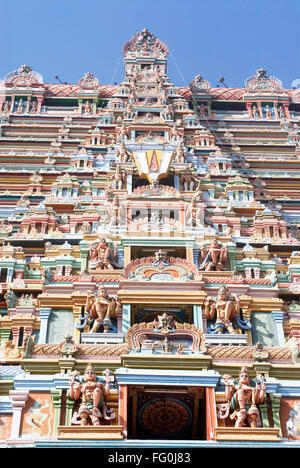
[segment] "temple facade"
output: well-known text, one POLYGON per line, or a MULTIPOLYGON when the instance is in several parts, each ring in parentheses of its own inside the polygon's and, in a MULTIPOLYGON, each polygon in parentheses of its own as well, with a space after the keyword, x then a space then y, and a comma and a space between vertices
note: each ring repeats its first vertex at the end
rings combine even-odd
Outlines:
POLYGON ((259 67, 239 88, 213 87, 200 73, 185 87, 176 87, 167 76, 168 47, 145 28, 124 45, 124 77, 120 85, 105 85, 89 71, 75 84, 48 84, 27 64, 6 75, 0 83, 0 448, 93 447, 227 447, 236 446, 300 447, 300 124, 300 89, 284 89, 280 80, 259 67))

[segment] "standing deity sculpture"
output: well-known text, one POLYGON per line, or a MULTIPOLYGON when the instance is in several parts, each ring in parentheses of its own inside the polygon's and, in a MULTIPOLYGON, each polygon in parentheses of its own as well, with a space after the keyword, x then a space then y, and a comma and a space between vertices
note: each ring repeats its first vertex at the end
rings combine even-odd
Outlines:
POLYGON ((124 143, 123 139, 119 147, 116 152, 116 161, 120 163, 126 163, 130 157, 130 153, 129 152, 126 148, 125 141, 124 143))
POLYGON ((111 188, 120 190, 124 188, 126 178, 124 174, 122 172, 119 165, 117 165, 116 168, 115 173, 110 177, 109 182, 111 188))
POLYGON ((225 286, 223 286, 219 289, 217 298, 207 297, 205 301, 205 313, 207 320, 215 322, 207 328, 210 334, 221 334, 225 332, 236 335, 239 329, 248 330, 251 328, 251 324, 245 319, 243 320, 240 316, 241 311, 240 306, 240 301, 239 296, 229 295, 225 286))
POLYGON ((186 153, 183 147, 182 142, 180 142, 176 149, 174 153, 174 161, 177 163, 181 164, 185 163, 186 155, 186 153))
POLYGON ((261 426, 261 420, 258 405, 264 402, 266 387, 263 376, 256 379, 255 386, 252 386, 251 381, 247 367, 242 367, 239 374, 239 379, 237 383, 232 382, 231 376, 227 375, 223 375, 223 380, 225 384, 225 396, 228 403, 219 406, 218 417, 221 419, 225 419, 229 414, 231 410, 235 411, 230 416, 230 418, 235 420, 235 428, 241 428, 248 425, 253 428, 261 426))
POLYGON ((104 398, 110 395, 110 381, 108 368, 105 372, 105 387, 96 375, 92 364, 88 364, 85 370, 84 376, 80 377, 77 371, 71 372, 70 387, 70 398, 80 402, 79 409, 74 413, 71 421, 73 425, 80 425, 84 426, 89 424, 90 421, 93 426, 100 426, 100 422, 102 418, 107 421, 113 420, 116 416, 113 409, 108 409, 104 398))

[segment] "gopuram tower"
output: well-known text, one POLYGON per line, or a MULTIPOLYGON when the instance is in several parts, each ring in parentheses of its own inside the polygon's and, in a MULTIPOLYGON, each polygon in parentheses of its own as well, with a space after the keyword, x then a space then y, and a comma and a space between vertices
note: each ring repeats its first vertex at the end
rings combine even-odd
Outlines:
POLYGON ((240 88, 214 87, 199 73, 184 87, 175 86, 167 76, 168 47, 145 28, 124 45, 124 78, 120 85, 105 85, 89 71, 75 84, 49 84, 27 64, 5 76, 0 85, 0 447, 54 448, 89 447, 209 447, 249 446, 300 447, 300 376, 299 357, 300 323, 300 144, 299 136, 300 90, 283 88, 281 81, 260 67, 240 88))

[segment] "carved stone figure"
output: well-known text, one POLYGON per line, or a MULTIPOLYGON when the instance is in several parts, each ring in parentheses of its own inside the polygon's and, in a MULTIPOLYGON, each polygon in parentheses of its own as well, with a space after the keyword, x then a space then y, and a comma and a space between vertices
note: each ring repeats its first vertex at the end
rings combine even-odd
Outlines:
POLYGON ((126 148, 124 141, 122 141, 116 153, 116 161, 120 163, 126 163, 128 160, 130 156, 130 154, 126 148))
POLYGON ((207 271, 211 271, 214 270, 218 271, 222 270, 224 264, 227 259, 227 247, 223 246, 218 243, 217 239, 214 239, 210 246, 202 248, 199 254, 198 261, 199 269, 207 271), (199 262, 202 258, 202 263, 199 264, 199 262))
POLYGON ((99 268, 103 270, 112 270, 115 264, 118 260, 117 251, 117 247, 115 244, 114 252, 111 248, 107 243, 105 238, 101 238, 99 242, 95 245, 94 243, 90 248, 89 251, 90 265, 89 263, 90 268, 99 268))
POLYGON ((229 295, 225 286, 223 286, 219 289, 217 298, 207 297, 205 304, 205 313, 208 320, 216 322, 208 328, 208 332, 212 334, 220 334, 227 332, 230 334, 237 334, 237 330, 240 328, 244 330, 248 330, 251 328, 251 324, 245 319, 241 319, 240 314, 240 300, 238 296, 229 295))
POLYGON ((105 402, 105 397, 108 397, 110 393, 110 381, 108 368, 105 373, 105 387, 96 376, 94 368, 92 364, 87 365, 83 378, 80 378, 77 371, 72 372, 70 382, 70 398, 76 401, 79 400, 80 402, 79 410, 73 414, 72 420, 72 424, 86 426, 91 420, 92 426, 99 426, 101 418, 110 421, 116 418, 113 409, 108 409, 105 402))
POLYGON ((111 319, 117 318, 119 312, 120 306, 120 302, 117 300, 107 295, 104 286, 100 284, 98 291, 98 296, 95 298, 92 292, 88 292, 87 298, 85 306, 85 317, 82 325, 77 325, 76 328, 79 329, 84 329, 88 322, 93 320, 93 324, 90 333, 96 333, 102 324, 104 329, 103 333, 108 333, 109 329, 112 328, 112 324, 111 319))
POLYGON ((90 102, 90 101, 87 100, 84 104, 83 107, 84 114, 92 114, 93 110, 93 108, 90 102))
POLYGON ((110 177, 110 186, 114 189, 119 189, 119 190, 124 188, 125 180, 126 180, 125 176, 122 172, 120 168, 121 167, 117 165, 114 175, 110 177))
POLYGON ((236 420, 235 427, 240 428, 245 426, 248 424, 254 428, 261 425, 259 412, 257 405, 261 404, 264 402, 266 387, 263 377, 261 376, 256 381, 255 387, 252 386, 247 367, 242 367, 239 376, 238 384, 233 384, 230 382, 231 376, 227 375, 223 375, 223 379, 225 384, 225 393, 227 401, 227 410, 224 415, 219 415, 223 419, 227 416, 230 410, 235 411, 230 417, 236 420))
POLYGON ((169 262, 167 258, 167 252, 160 249, 154 253, 155 260, 153 264, 153 266, 165 266, 169 265, 169 262))
POLYGON ((190 168, 187 168, 184 173, 181 174, 180 179, 180 183, 182 184, 183 188, 183 190, 188 191, 194 191, 196 188, 197 183, 197 179, 192 175, 192 172, 190 168))

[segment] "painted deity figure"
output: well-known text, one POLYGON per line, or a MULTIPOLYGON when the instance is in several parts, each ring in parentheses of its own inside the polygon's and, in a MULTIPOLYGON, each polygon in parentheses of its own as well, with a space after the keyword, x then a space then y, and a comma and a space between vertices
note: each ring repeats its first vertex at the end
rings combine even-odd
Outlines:
POLYGON ((263 377, 258 378, 254 387, 252 385, 247 367, 242 367, 239 374, 239 379, 237 384, 233 383, 230 375, 223 375, 223 380, 225 384, 225 394, 227 402, 227 411, 220 418, 225 419, 228 415, 231 409, 235 412, 229 417, 236 420, 235 427, 240 428, 244 427, 248 424, 253 428, 257 427, 261 424, 259 411, 257 405, 261 404, 264 402, 266 387, 263 377))
POLYGON ((99 242, 95 246, 94 244, 90 247, 89 251, 90 265, 91 268, 99 268, 103 270, 112 270, 114 267, 114 263, 117 263, 118 259, 117 252, 117 248, 116 244, 113 251, 109 245, 108 245, 105 238, 101 238, 99 242))
POLYGON ((122 172, 119 165, 117 165, 115 172, 111 178, 110 179, 110 184, 113 189, 119 189, 119 190, 124 188, 125 180, 125 176, 122 172))
POLYGON ((95 298, 93 293, 89 291, 87 297, 85 307, 85 317, 82 325, 77 325, 76 328, 79 329, 84 329, 88 322, 88 320, 93 320, 93 324, 90 333, 96 333, 102 324, 104 329, 103 333, 108 333, 109 329, 112 328, 112 324, 111 319, 117 318, 121 305, 119 301, 107 295, 104 286, 100 285, 98 290, 98 294, 95 298))
POLYGON ((83 106, 84 114, 91 114, 93 110, 92 106, 90 102, 90 101, 87 100, 84 104, 83 106))
POLYGON ((127 151, 126 146, 124 141, 122 139, 122 141, 119 147, 116 152, 116 161, 120 163, 126 163, 128 160, 130 156, 130 153, 127 151))
POLYGON ((254 118, 259 118, 260 116, 259 111, 256 105, 253 105, 252 110, 252 114, 254 118))
POLYGON ((208 320, 215 321, 215 326, 211 327, 212 331, 221 334, 225 329, 231 334, 235 334, 237 333, 233 326, 232 322, 236 319, 236 315, 239 315, 240 311, 240 301, 238 297, 228 296, 226 287, 221 287, 219 290, 218 295, 216 300, 208 296, 205 302, 205 313, 208 320))
POLYGON ((213 321, 215 322, 208 327, 208 333, 213 334, 223 334, 221 333, 237 334, 241 330, 251 330, 251 324, 245 317, 244 320, 241 316, 240 300, 238 296, 233 295, 229 295, 226 287, 222 286, 218 292, 217 298, 207 297, 205 303, 205 311, 206 317, 209 321, 213 321))
POLYGON ((285 118, 285 111, 283 106, 281 104, 278 108, 278 114, 279 118, 285 118))
POLYGON ((215 238, 208 248, 204 247, 201 250, 199 254, 198 260, 199 269, 201 270, 210 271, 214 270, 221 271, 227 258, 228 253, 226 246, 221 246, 215 238), (199 263, 202 259, 201 265, 199 263))
POLYGON ((72 372, 70 382, 70 398, 76 401, 80 401, 80 404, 78 412, 74 412, 72 419, 72 424, 85 426, 91 422, 93 426, 100 426, 100 422, 102 418, 109 421, 113 420, 116 416, 113 409, 108 409, 104 398, 110 395, 110 381, 108 368, 106 369, 105 376, 105 387, 96 375, 92 364, 87 364, 83 378, 80 378, 77 371, 72 372))
POLYGON ((196 188, 196 179, 192 174, 192 172, 190 168, 187 168, 184 173, 180 176, 180 181, 183 187, 183 190, 188 191, 194 191, 196 188))
POLYGON ((169 265, 169 262, 167 258, 167 252, 160 249, 154 253, 154 259, 153 266, 165 266, 169 265))

